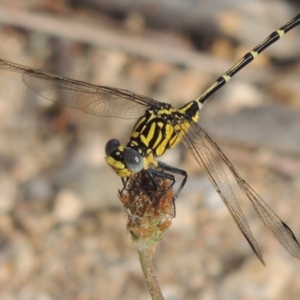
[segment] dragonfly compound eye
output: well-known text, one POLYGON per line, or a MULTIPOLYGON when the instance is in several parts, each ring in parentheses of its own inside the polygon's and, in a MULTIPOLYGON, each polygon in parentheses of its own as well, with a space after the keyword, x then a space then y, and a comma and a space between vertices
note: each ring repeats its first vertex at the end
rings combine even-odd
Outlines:
POLYGON ((124 161, 128 169, 133 172, 136 173, 140 172, 143 169, 144 165, 142 156, 136 151, 136 150, 128 148, 125 148, 123 154, 124 161))
POLYGON ((105 153, 108 157, 109 156, 115 151, 119 148, 118 147, 120 144, 119 140, 115 139, 112 139, 108 141, 105 147, 105 153))

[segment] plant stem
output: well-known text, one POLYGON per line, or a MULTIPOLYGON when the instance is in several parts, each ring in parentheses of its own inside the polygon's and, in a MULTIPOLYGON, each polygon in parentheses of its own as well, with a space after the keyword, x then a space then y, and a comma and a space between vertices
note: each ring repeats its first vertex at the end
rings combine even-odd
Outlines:
POLYGON ((152 246, 143 248, 138 250, 140 260, 142 269, 151 295, 153 300, 162 300, 164 299, 162 294, 161 291, 157 278, 153 264, 152 258, 155 251, 155 247, 153 244, 152 246))

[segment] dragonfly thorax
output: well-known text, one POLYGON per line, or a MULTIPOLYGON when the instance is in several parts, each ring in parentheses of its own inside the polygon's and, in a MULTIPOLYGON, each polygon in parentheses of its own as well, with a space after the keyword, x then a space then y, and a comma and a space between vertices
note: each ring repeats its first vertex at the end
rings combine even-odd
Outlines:
POLYGON ((198 122, 199 114, 198 103, 192 101, 181 108, 177 109, 169 105, 154 109, 150 108, 146 110, 144 115, 137 121, 132 131, 129 143, 130 147, 135 146, 147 153, 151 152, 154 157, 160 157, 169 149, 173 148, 180 142, 192 123, 198 122))
POLYGON ((178 109, 174 108, 171 105, 163 103, 159 106, 149 106, 142 117, 139 118, 132 131, 129 142, 126 147, 122 146, 117 139, 113 139, 107 142, 105 150, 107 162, 120 177, 127 177, 144 169, 148 169, 152 165, 157 166, 155 158, 161 156, 169 149, 174 147, 178 144, 189 129, 191 123, 197 122, 199 117, 198 102, 192 101, 178 109))

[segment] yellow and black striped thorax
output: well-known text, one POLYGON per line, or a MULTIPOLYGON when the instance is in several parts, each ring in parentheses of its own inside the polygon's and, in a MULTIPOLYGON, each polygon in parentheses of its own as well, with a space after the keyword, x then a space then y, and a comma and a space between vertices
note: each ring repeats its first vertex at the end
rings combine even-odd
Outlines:
POLYGON ((131 134, 130 140, 127 146, 136 150, 144 157, 146 157, 151 153, 154 157, 158 157, 164 154, 166 150, 175 147, 181 140, 184 134, 188 131, 191 122, 197 122, 199 118, 199 107, 197 101, 192 101, 177 110, 170 105, 165 103, 159 106, 151 106, 140 119, 136 123, 131 134))

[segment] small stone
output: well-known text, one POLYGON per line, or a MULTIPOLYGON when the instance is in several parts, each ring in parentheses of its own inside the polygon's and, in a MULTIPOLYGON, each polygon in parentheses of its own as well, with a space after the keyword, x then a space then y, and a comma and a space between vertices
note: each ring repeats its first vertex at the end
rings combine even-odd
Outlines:
POLYGON ((55 216, 59 222, 70 222, 75 221, 82 212, 83 210, 83 205, 79 197, 73 192, 69 190, 63 190, 58 194, 55 205, 54 212, 55 216))

